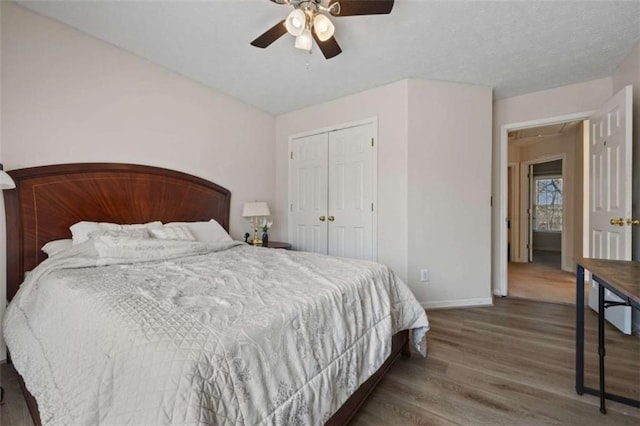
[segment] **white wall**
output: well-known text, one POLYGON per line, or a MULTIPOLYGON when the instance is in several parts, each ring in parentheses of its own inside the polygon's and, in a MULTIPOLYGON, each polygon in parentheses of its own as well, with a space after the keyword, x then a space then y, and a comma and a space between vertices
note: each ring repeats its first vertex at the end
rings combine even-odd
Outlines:
MULTIPOLYGON (((46 164, 78 162, 122 162, 153 165, 183 171, 218 183, 232 192, 231 217, 231 235, 238 240, 249 227, 241 217, 242 203, 253 200, 275 201, 275 144, 274 139, 275 117, 223 95, 120 49, 8 2, 1 2, 2 66, 0 83, 3 89, 0 100, 2 107, 0 136, 2 160, 7 170, 46 164)), ((0 234, 0 261, 5 255, 5 239, 0 234)), ((4 346, 0 341, 0 359, 4 359, 4 346)), ((5 281, 5 274, 0 270, 1 279, 5 281)))
POLYGON ((408 266, 407 247, 408 216, 407 211, 407 171, 408 149, 407 122, 408 110, 407 96, 408 82, 404 80, 322 104, 278 116, 276 120, 276 199, 274 236, 287 241, 288 171, 288 137, 294 134, 377 116, 378 122, 378 260, 390 266, 406 283, 408 266))
POLYGON ((499 234, 500 227, 505 226, 504 218, 500 218, 500 206, 502 201, 500 191, 500 185, 502 173, 500 165, 500 147, 501 129, 503 125, 525 122, 571 114, 594 111, 601 107, 612 95, 612 80, 610 76, 606 78, 565 86, 504 99, 496 100, 493 105, 493 148, 492 191, 494 198, 492 213, 492 281, 494 290, 499 292, 499 281, 500 267, 498 254, 500 241, 499 234))
POLYGON ((409 206, 409 283, 418 299, 425 307, 466 306, 491 304, 491 239, 491 138, 492 90, 486 87, 429 81, 409 80, 409 206), (429 282, 420 282, 420 269, 430 269, 429 282))
MULTIPOLYGON (((633 151, 633 219, 640 219, 640 42, 620 66, 613 75, 613 95, 629 84, 633 84, 633 138, 634 142, 633 151)), ((640 260, 640 226, 635 226, 633 230, 633 245, 632 258, 635 260, 640 260)))

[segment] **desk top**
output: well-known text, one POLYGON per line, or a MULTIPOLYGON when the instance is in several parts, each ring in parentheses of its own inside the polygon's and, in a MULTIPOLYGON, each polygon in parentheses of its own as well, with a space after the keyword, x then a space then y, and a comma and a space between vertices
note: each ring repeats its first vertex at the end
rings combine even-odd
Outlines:
POLYGON ((636 304, 636 306, 640 306, 640 261, 627 261, 599 259, 581 258, 576 262, 582 266, 593 274, 596 275, 623 294, 636 304))

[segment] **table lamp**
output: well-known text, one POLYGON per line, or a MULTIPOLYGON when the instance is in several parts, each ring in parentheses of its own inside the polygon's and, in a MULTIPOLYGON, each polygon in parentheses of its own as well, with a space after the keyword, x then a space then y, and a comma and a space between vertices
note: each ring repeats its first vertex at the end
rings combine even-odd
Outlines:
POLYGON ((254 245, 262 245, 262 241, 258 234, 259 223, 261 218, 266 216, 270 216, 270 211, 267 202, 250 202, 244 204, 242 215, 244 217, 249 218, 250 221, 254 229, 254 235, 253 239, 251 243, 254 245))

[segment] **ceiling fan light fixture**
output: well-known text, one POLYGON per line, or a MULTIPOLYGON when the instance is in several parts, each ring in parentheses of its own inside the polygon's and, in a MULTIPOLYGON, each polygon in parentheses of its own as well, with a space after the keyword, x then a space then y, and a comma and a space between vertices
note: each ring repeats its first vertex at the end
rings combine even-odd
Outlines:
POLYGON ((326 8, 328 12, 335 16, 340 15, 341 9, 340 3, 336 1, 327 8, 326 8))
POLYGON ((315 33, 320 41, 325 41, 329 39, 333 36, 335 31, 335 27, 329 18, 322 14, 317 14, 314 19, 313 26, 315 33))
POLYGON ((306 27, 306 21, 307 17, 303 10, 299 9, 294 9, 288 16, 285 22, 285 26, 288 32, 292 35, 297 37, 301 35, 305 31, 306 27))
POLYGON ((308 51, 311 51, 312 47, 312 37, 310 29, 304 29, 302 33, 296 37, 295 44, 295 48, 308 51))
POLYGON ((342 49, 334 37, 335 28, 330 18, 366 15, 385 15, 391 13, 396 0, 271 0, 273 3, 290 6, 294 8, 288 15, 255 39, 250 44, 259 48, 266 48, 281 37, 288 33, 296 37, 295 48, 311 51, 314 40, 325 59, 330 59, 342 53, 342 49))

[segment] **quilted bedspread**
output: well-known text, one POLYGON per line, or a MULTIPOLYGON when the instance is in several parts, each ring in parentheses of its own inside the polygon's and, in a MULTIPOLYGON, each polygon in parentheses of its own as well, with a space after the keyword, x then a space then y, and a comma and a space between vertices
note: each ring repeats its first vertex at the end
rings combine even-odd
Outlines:
POLYGON ((425 354, 424 336, 429 327, 427 317, 409 289, 386 267, 381 264, 300 252, 257 248, 234 242, 214 245, 202 243, 102 236, 77 245, 61 255, 48 259, 31 272, 7 310, 3 330, 14 363, 32 394, 36 397, 44 424, 111 424, 306 425, 323 424, 366 379, 379 368, 390 352, 391 335, 403 329, 413 329, 414 345, 425 354))

